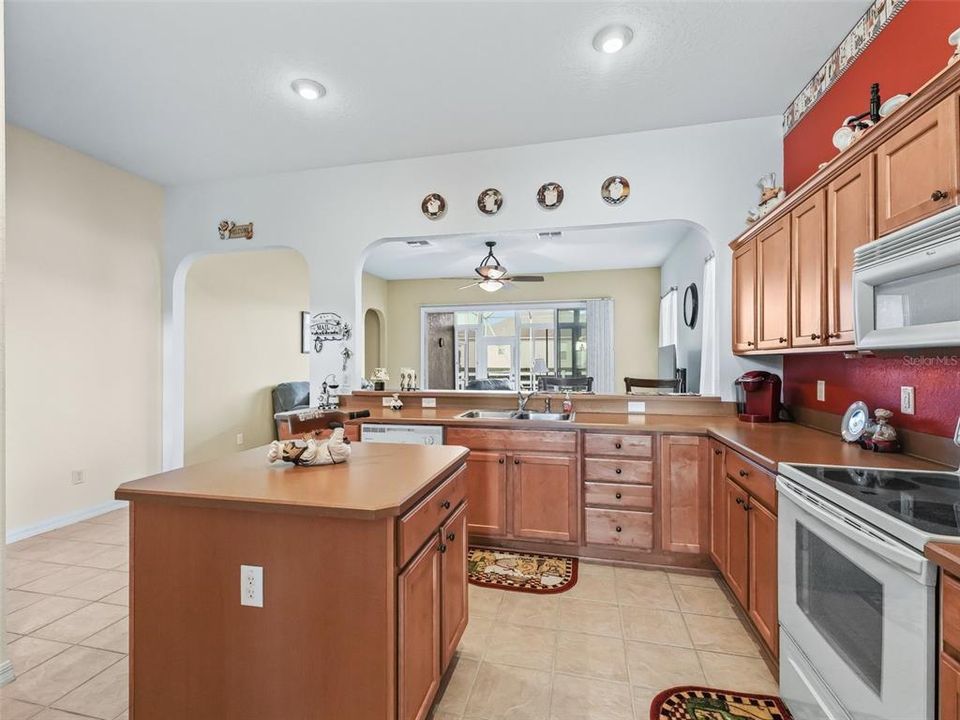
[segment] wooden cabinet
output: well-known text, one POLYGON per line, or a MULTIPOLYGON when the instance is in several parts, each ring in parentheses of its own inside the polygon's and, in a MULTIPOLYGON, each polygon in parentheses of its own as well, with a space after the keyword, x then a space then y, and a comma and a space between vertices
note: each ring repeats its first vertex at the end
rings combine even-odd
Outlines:
POLYGON ((783 349, 788 347, 790 314, 789 289, 791 262, 790 222, 785 216, 757 237, 757 344, 757 348, 763 350, 783 349))
POLYGON ((824 343, 825 298, 826 232, 825 191, 814 194, 791 213, 790 311, 791 317, 789 338, 791 348, 818 346, 824 343))
POLYGON ((725 483, 724 460, 725 446, 715 440, 710 440, 710 557, 722 574, 725 570, 727 559, 727 540, 725 494, 725 483))
POLYGON ((941 652, 939 666, 939 720, 960 720, 960 664, 945 652, 941 652))
POLYGON ((660 439, 660 470, 661 548, 668 551, 690 553, 707 553, 709 544, 709 499, 708 450, 709 442, 705 437, 681 435, 662 435, 660 439))
POLYGON ((432 542, 428 543, 400 574, 398 581, 398 619, 399 624, 398 687, 399 716, 400 720, 421 720, 427 717, 438 688, 442 674, 441 637, 441 563, 440 542, 438 537, 432 542))
POLYGON ((723 574, 731 590, 742 606, 748 607, 749 555, 749 522, 744 508, 749 497, 747 493, 729 478, 725 478, 723 509, 727 534, 726 538, 727 558, 723 574))
POLYGON ((848 345, 854 343, 854 306, 852 281, 854 249, 876 239, 876 228, 874 194, 875 185, 874 156, 869 155, 831 182, 826 188, 827 210, 827 263, 826 267, 827 289, 827 331, 826 342, 830 345, 848 345))
POLYGON ((577 505, 578 489, 576 467, 576 459, 572 457, 528 454, 516 454, 512 456, 513 514, 513 536, 519 538, 573 542, 578 539, 577 505))
POLYGON ((748 600, 749 616, 760 635, 776 657, 778 653, 778 595, 777 558, 777 517, 758 502, 751 500, 746 513, 749 519, 749 596, 748 600))
POLYGON ((958 95, 952 94, 901 129, 877 148, 877 218, 878 232, 881 236, 956 204, 958 183, 958 95))
POLYGON ((504 536, 508 534, 507 517, 507 477, 506 454, 480 451, 471 451, 467 464, 466 476, 467 494, 470 500, 469 504, 468 519, 469 531, 477 535, 504 536))
POLYGON ((752 238, 734 251, 733 262, 733 352, 747 352, 756 349, 757 341, 756 309, 757 301, 757 263, 756 240, 752 238))
POLYGON ((441 605, 442 667, 447 667, 451 661, 467 624, 468 618, 468 575, 467 554, 468 550, 467 505, 463 504, 445 523, 441 530, 441 605))

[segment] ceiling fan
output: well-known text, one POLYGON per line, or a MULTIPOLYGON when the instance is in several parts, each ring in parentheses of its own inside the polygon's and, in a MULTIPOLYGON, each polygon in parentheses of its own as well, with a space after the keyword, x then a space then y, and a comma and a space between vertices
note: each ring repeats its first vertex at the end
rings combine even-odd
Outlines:
POLYGON ((501 265, 493 252, 496 242, 492 241, 487 241, 488 252, 480 264, 475 270, 480 279, 458 289, 461 290, 476 287, 488 292, 495 292, 505 287, 510 287, 512 283, 523 282, 543 282, 545 278, 541 275, 521 275, 507 276, 507 268, 501 265))

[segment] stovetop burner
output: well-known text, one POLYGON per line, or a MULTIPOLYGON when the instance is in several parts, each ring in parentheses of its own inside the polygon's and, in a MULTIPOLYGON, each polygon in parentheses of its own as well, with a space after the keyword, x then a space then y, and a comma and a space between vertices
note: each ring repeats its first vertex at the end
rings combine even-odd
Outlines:
POLYGON ((797 465, 798 470, 825 483, 836 490, 859 500, 895 518, 931 534, 950 536, 960 536, 960 474, 855 468, 824 467, 797 465))

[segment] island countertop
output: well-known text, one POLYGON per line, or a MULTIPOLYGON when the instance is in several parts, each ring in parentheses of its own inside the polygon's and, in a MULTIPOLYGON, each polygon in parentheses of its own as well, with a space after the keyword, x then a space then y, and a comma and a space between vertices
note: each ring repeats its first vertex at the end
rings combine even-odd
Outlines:
POLYGON ((461 447, 354 443, 349 461, 341 464, 311 467, 299 467, 280 462, 272 464, 268 462, 266 445, 224 458, 158 474, 123 484, 115 492, 116 499, 131 501, 145 500, 186 503, 196 505, 278 510, 326 516, 365 519, 399 516, 412 507, 419 498, 466 460, 468 449, 461 447))

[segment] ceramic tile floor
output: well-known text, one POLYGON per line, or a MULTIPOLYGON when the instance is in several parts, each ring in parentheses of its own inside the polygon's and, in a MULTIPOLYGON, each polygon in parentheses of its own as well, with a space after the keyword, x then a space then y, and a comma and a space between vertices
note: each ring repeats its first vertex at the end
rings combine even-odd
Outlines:
MULTIPOLYGON (((434 720, 648 720, 650 699, 659 691, 673 685, 700 684, 747 692, 777 693, 777 685, 761 659, 757 647, 713 578, 581 563, 579 584, 565 594, 544 596, 470 587, 470 623, 435 708, 434 720)), ((11 720, 127 719, 127 562, 128 516, 124 509, 7 546, 6 597, 8 647, 18 678, 0 691, 0 719, 11 720)))

